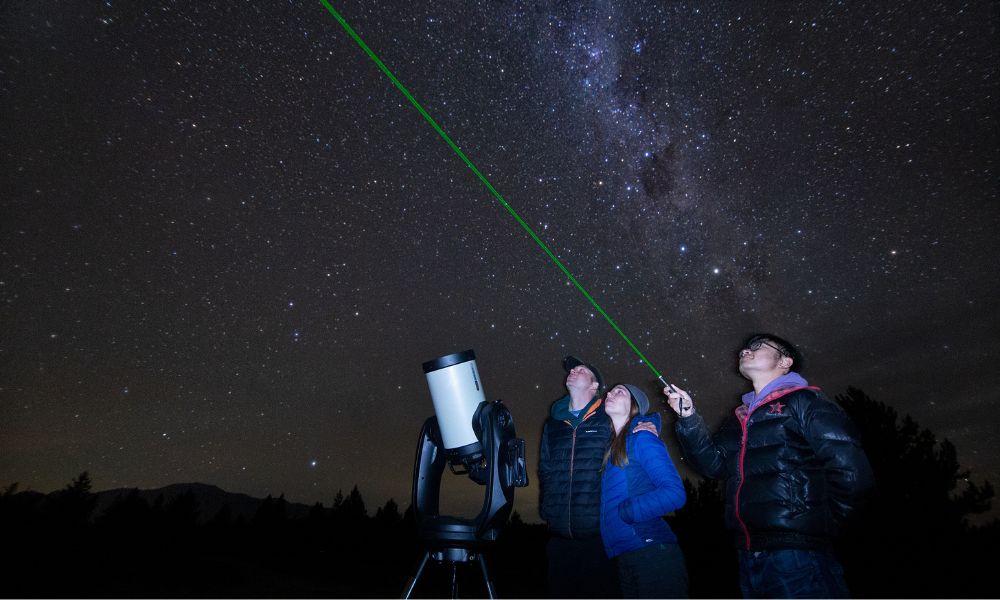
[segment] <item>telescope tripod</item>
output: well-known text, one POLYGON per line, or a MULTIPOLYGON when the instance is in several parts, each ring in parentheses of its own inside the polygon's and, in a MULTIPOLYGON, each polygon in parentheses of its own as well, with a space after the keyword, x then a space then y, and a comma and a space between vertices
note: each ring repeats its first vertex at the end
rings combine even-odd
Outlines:
POLYGON ((458 563, 466 563, 474 561, 479 561, 488 597, 492 600, 496 598, 495 589, 488 573, 485 557, 482 553, 474 552, 464 548, 446 548, 435 552, 427 551, 424 556, 414 576, 409 579, 402 598, 407 599, 411 598, 414 589, 427 564, 428 560, 432 558, 439 563, 451 563, 451 598, 457 599, 457 569, 458 563))

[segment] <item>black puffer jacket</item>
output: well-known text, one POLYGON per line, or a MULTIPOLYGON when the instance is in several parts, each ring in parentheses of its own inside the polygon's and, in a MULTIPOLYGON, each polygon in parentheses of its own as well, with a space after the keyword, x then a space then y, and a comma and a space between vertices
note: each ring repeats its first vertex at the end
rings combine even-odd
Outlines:
POLYGON ((801 387, 772 393, 748 413, 745 404, 738 407, 734 416, 727 418, 714 438, 710 435, 701 416, 697 414, 677 420, 676 431, 690 465, 705 476, 726 480, 726 525, 735 533, 738 547, 750 550, 767 550, 785 548, 828 549, 832 538, 874 485, 871 467, 862 449, 853 425, 843 410, 816 388, 801 387))
POLYGON ((602 402, 595 399, 586 407, 580 417, 574 418, 566 411, 568 396, 555 403, 542 431, 538 477, 540 485, 540 514, 552 533, 566 538, 590 538, 600 535, 600 517, 601 470, 604 454, 609 445, 613 430, 610 418, 606 415, 602 402))

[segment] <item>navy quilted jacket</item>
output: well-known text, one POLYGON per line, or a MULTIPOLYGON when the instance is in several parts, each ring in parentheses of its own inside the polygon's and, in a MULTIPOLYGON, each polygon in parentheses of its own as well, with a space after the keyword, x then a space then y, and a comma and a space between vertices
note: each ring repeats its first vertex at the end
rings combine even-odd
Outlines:
POLYGON ((543 427, 540 449, 538 476, 540 487, 540 515, 553 534, 568 538, 591 538, 600 535, 600 518, 601 470, 604 454, 609 445, 613 430, 610 419, 606 414, 601 400, 595 398, 582 412, 580 417, 573 419, 565 410, 569 400, 568 396, 556 401, 543 427))

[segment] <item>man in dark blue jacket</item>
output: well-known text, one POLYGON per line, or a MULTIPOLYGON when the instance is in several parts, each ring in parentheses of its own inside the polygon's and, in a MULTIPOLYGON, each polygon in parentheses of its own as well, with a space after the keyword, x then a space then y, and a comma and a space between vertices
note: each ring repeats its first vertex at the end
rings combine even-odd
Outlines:
POLYGON ((750 336, 739 353, 739 371, 754 387, 713 437, 685 391, 671 385, 664 389, 669 405, 679 416, 675 428, 688 463, 704 476, 726 480, 726 524, 734 533, 739 555, 741 589, 745 598, 848 597, 842 569, 832 552, 831 539, 859 506, 874 484, 872 471, 852 423, 841 408, 801 377, 802 357, 792 344, 770 333, 750 336))
POLYGON ((551 534, 547 549, 549 598, 587 598, 620 597, 615 567, 605 553, 600 532, 601 469, 604 455, 612 436, 612 426, 598 395, 604 383, 600 372, 592 365, 570 356, 562 361, 567 374, 565 384, 569 394, 554 402, 542 431, 538 476, 540 487, 540 513, 551 534))

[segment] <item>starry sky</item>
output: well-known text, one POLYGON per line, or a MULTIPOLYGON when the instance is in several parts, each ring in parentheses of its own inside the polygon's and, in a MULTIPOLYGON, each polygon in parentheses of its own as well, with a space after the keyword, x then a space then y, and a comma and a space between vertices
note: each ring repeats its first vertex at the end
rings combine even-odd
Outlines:
MULTIPOLYGON (((198 481, 257 496, 284 494, 289 501, 330 503, 357 483, 372 512, 391 497, 408 506, 416 437, 433 410, 421 364, 438 356, 473 348, 488 399, 505 401, 526 444, 533 485, 517 492, 516 510, 535 521, 537 440, 550 403, 564 393, 561 358, 572 353, 598 365, 609 381, 630 381, 658 394, 649 369, 317 1, 255 3, 183 0, 148 3, 103 1, 0 4, 0 484, 50 492, 87 469, 97 490, 198 481)), ((835 396, 852 384, 955 443, 974 480, 1000 484, 996 366, 1000 353, 998 250, 997 5, 989 2, 476 2, 331 2, 335 7, 659 371, 689 391, 711 423, 722 420, 746 386, 735 371, 735 351, 747 333, 771 330, 802 347, 807 379, 835 396)), ((448 476, 443 511, 477 513, 483 493, 466 478, 448 476)), ((663 436, 676 460, 678 447, 669 431, 663 436)))

